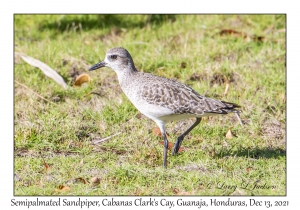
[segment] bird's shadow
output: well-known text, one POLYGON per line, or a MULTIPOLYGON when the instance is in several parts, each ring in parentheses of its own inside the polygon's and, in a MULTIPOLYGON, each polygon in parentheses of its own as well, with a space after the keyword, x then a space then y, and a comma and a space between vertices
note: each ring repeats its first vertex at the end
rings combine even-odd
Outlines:
POLYGON ((215 153, 214 156, 219 158, 238 157, 246 157, 250 159, 272 159, 270 158, 278 159, 284 156, 286 156, 286 150, 278 147, 273 148, 265 147, 263 148, 239 148, 234 150, 234 151, 231 149, 226 149, 224 148, 215 153))

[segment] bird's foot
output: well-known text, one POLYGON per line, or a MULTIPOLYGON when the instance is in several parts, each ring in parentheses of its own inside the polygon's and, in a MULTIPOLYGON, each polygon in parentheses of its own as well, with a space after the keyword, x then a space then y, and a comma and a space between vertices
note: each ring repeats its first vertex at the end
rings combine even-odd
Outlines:
POLYGON ((176 141, 174 145, 173 151, 172 154, 173 156, 178 153, 181 143, 182 142, 184 137, 183 136, 179 136, 176 141))

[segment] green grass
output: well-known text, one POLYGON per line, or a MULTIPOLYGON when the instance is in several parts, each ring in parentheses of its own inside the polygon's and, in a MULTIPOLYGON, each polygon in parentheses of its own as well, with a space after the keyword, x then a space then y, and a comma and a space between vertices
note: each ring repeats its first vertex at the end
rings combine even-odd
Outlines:
MULTIPOLYGON (((282 15, 87 15, 15 15, 15 50, 45 62, 62 76, 71 88, 66 90, 47 77, 38 69, 16 59, 14 74, 15 79, 14 114, 15 127, 14 140, 14 171, 18 178, 14 184, 15 195, 286 195, 286 149, 285 145, 286 97, 285 37, 286 17, 282 15), (245 124, 242 128, 234 115, 219 116, 206 118, 183 140, 183 146, 187 149, 176 156, 168 155, 168 170, 163 169, 163 146, 158 142, 163 140, 153 134, 152 129, 156 126, 154 122, 141 115, 121 91, 115 73, 107 68, 88 73, 88 67, 104 59, 106 50, 117 46, 125 47, 132 54, 136 67, 141 71, 175 79, 191 86, 198 92, 206 96, 236 103, 242 105, 241 117, 245 124), (90 74, 91 82, 79 88, 73 88, 71 75, 73 71, 90 74), (231 29, 248 34, 265 37, 263 42, 232 35, 219 35, 221 29, 231 29), (90 182, 93 177, 99 177, 100 185, 85 184, 75 178, 83 178, 90 182), (47 102, 17 83, 22 83, 36 93, 54 103, 47 102), (54 191, 60 185, 70 186, 70 191, 54 191), (122 133, 96 145, 92 142, 117 134, 122 133), (230 128, 235 136, 231 139, 224 137, 230 128), (230 82, 228 92, 224 95, 226 79, 230 82), (46 172, 43 160, 52 168, 46 172)), ((174 122, 167 125, 170 143, 174 141, 193 122, 192 118, 185 124, 174 122)))

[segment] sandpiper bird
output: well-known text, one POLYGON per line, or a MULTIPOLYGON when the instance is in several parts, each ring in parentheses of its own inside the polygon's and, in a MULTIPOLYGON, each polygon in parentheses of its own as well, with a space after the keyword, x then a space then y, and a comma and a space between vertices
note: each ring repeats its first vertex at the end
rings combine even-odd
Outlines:
POLYGON ((89 70, 91 71, 103 67, 111 67, 116 73, 122 90, 138 110, 146 116, 156 122, 162 134, 164 141, 164 159, 163 166, 167 167, 167 156, 168 142, 166 134, 165 125, 167 122, 192 118, 196 118, 196 120, 191 127, 186 130, 183 134, 178 137, 173 149, 172 155, 177 153, 184 138, 190 131, 200 123, 202 117, 221 114, 226 114, 230 112, 234 112, 238 115, 239 110, 236 110, 239 106, 233 103, 213 99, 202 96, 188 86, 176 81, 147 73, 139 72, 135 66, 132 57, 126 49, 119 47, 107 50, 106 56, 104 60, 92 66, 89 70))

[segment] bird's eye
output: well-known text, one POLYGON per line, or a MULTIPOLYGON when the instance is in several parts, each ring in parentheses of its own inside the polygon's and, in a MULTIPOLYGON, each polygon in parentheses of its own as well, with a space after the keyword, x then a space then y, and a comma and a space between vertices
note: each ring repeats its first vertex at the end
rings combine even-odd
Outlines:
POLYGON ((112 59, 116 59, 117 57, 117 55, 111 55, 110 58, 112 59))

